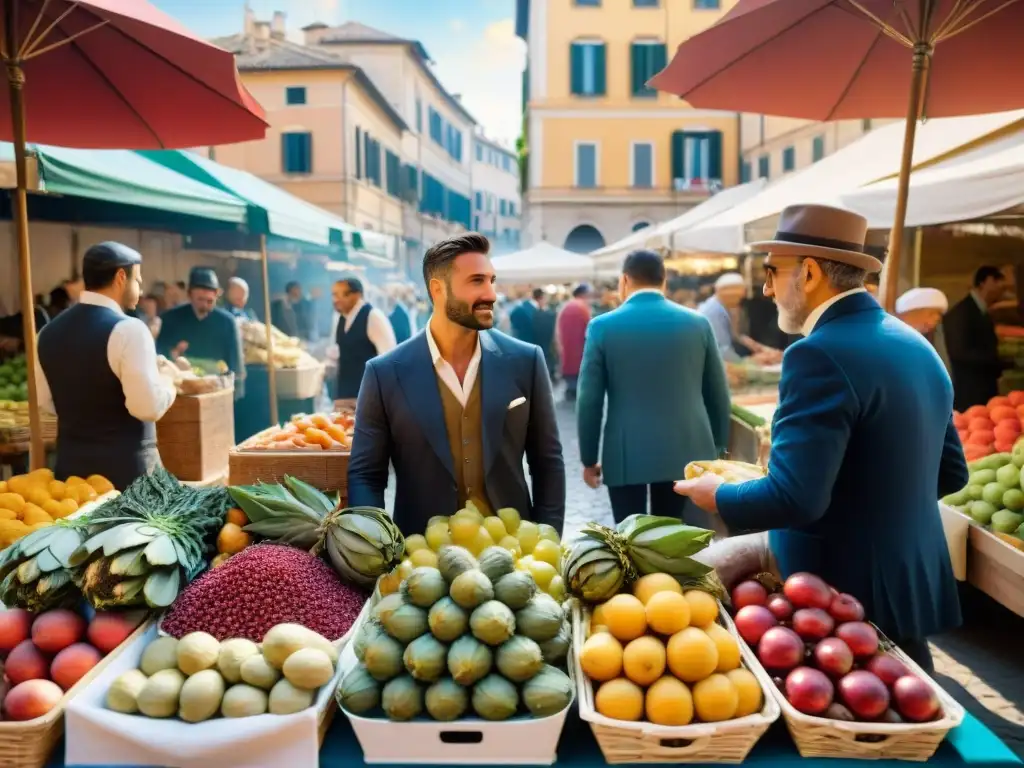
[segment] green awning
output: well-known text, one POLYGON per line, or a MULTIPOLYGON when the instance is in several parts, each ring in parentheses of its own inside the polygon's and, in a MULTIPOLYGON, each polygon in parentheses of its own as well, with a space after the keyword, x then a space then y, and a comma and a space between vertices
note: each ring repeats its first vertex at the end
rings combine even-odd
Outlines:
MULTIPOLYGON (((74 149, 33 144, 30 149, 37 159, 40 190, 57 194, 81 197, 180 214, 230 224, 234 228, 246 226, 248 218, 247 203, 234 196, 164 168, 129 150, 74 149)), ((0 146, 0 163, 12 163, 14 159, 13 146, 4 141, 0 146)))

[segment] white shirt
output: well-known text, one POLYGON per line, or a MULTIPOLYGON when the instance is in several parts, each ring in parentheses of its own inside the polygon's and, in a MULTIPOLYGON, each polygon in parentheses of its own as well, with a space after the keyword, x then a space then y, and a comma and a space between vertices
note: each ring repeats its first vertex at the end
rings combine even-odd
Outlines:
POLYGON ((628 301, 635 296, 642 294, 646 294, 653 293, 664 296, 664 291, 660 288, 642 288, 636 290, 627 297, 626 301, 628 301))
MULTIPOLYGON (((367 318, 367 337, 374 346, 378 356, 383 354, 398 346, 392 325, 386 315, 376 307, 372 307, 367 318)), ((344 328, 346 333, 350 330, 355 319, 366 303, 365 300, 360 300, 349 313, 344 315, 344 328)), ((332 340, 336 340, 338 327, 343 315, 335 311, 332 318, 332 340)), ((339 359, 337 344, 333 344, 328 356, 335 360, 339 359)))
MULTIPOLYGON (((173 385, 159 374, 154 338, 150 329, 143 321, 133 317, 128 317, 116 324, 110 334, 107 345, 107 362, 112 372, 120 380, 125 397, 125 406, 129 413, 138 420, 146 422, 156 422, 163 416, 175 400, 176 391, 173 385)), ((39 400, 41 408, 58 416, 53 401, 51 390, 37 356, 36 367, 39 400)), ((78 303, 89 305, 105 307, 124 316, 123 309, 114 301, 100 294, 89 291, 82 291, 78 303)))
POLYGON ((428 345, 434 366, 439 378, 449 389, 464 408, 468 400, 478 374, 481 358, 481 349, 479 335, 477 333, 476 347, 467 368, 463 381, 460 382, 454 368, 442 357, 428 324, 426 335, 428 345))
POLYGON ((849 290, 841 293, 827 300, 813 310, 809 315, 802 328, 802 334, 807 337, 812 331, 826 311, 832 306, 841 300, 849 296, 867 292, 864 287, 849 290))

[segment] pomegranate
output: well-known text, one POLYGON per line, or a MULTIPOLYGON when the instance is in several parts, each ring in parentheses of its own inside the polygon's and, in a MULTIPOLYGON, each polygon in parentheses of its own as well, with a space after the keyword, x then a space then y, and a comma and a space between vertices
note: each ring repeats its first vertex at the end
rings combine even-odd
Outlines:
POLYGON ((831 604, 828 610, 833 619, 838 623, 862 621, 866 615, 863 607, 859 601, 851 595, 843 593, 833 597, 831 604))
POLYGON ((763 665, 768 669, 780 672, 791 670, 799 665, 804 659, 804 643, 796 633, 790 629, 776 626, 769 629, 762 635, 758 648, 758 656, 763 665))
POLYGON ((839 695, 842 701, 860 720, 873 720, 881 716, 889 708, 890 698, 888 689, 882 681, 875 675, 865 670, 856 670, 843 677, 838 683, 839 695))
POLYGON ((820 671, 809 667, 798 667, 788 674, 785 683, 785 692, 787 700, 799 711, 806 714, 815 715, 825 712, 832 703, 834 692, 834 686, 827 676, 820 671))
POLYGON ((764 586, 759 582, 754 580, 747 580, 738 584, 733 590, 731 596, 734 609, 739 610, 748 605, 757 605, 761 606, 765 605, 768 597, 768 593, 764 586))
POLYGON ((828 585, 819 577, 803 571, 792 575, 786 581, 783 589, 785 597, 790 601, 795 608, 811 608, 828 609, 832 602, 833 596, 828 585))
POLYGON ((852 652, 843 640, 833 637, 829 637, 819 642, 815 647, 814 656, 817 667, 830 676, 840 678, 851 671, 854 659, 852 652))
POLYGON ((736 615, 734 621, 741 637, 751 646, 756 646, 766 631, 775 626, 777 622, 774 616, 765 607, 758 605, 749 605, 740 609, 736 615))
POLYGON ((794 611, 793 606, 786 597, 780 594, 772 594, 768 599, 765 605, 780 623, 786 621, 792 618, 794 611))
POLYGON ((870 625, 864 622, 848 622, 839 625, 835 632, 835 636, 845 641, 857 659, 865 659, 874 656, 878 651, 878 636, 876 630, 870 625))
POLYGON ((835 624, 831 616, 825 610, 814 608, 801 608, 794 613, 792 621, 792 627, 803 639, 813 641, 821 640, 829 636, 833 631, 835 624))
POLYGON ((865 668, 880 678, 890 689, 898 679, 909 674, 909 671, 903 663, 889 654, 883 652, 877 654, 866 664, 865 668))
POLYGON ((824 717, 835 720, 851 722, 856 720, 852 712, 841 704, 835 702, 824 712, 824 717))
POLYGON ((940 702, 932 687, 920 677, 908 674, 901 677, 893 684, 892 689, 895 706, 904 719, 914 722, 925 722, 934 719, 940 710, 940 702))

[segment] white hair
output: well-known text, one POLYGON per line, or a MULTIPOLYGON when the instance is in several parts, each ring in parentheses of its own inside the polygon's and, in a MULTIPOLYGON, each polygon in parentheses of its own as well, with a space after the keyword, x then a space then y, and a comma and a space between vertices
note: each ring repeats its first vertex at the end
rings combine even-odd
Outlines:
POLYGON ((248 283, 242 278, 235 276, 228 279, 228 287, 229 289, 234 286, 241 288, 245 296, 248 297, 250 293, 248 283))

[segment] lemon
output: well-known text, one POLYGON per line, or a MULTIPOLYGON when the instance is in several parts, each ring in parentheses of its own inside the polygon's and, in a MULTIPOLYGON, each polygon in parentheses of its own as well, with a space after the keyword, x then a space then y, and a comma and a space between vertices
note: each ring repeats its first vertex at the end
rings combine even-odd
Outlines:
POLYGON ((494 542, 499 542, 509 534, 503 522, 497 517, 493 516, 489 516, 484 519, 483 526, 486 530, 494 542))
POLYGON ((498 510, 496 514, 499 519, 504 523, 506 529, 509 533, 514 535, 520 526, 521 520, 519 513, 515 509, 506 507, 498 510))
POLYGON ((437 568, 438 564, 438 558, 436 553, 429 549, 425 548, 417 550, 410 555, 409 561, 413 567, 430 567, 437 568))
POLYGON ((516 565, 517 569, 529 572, 531 564, 535 561, 531 554, 520 557, 516 565))
POLYGON ((438 515, 430 518, 429 519, 426 526, 428 529, 436 525, 441 524, 447 525, 449 521, 449 516, 438 515))
POLYGON ((559 602, 564 602, 566 595, 566 590, 563 578, 559 575, 555 575, 549 583, 546 589, 547 593, 553 598, 559 602))
POLYGON ((484 515, 480 511, 472 500, 468 500, 464 508, 459 510, 456 514, 456 516, 470 517, 480 523, 482 523, 484 519, 484 515))
POLYGON ((559 533, 553 526, 543 523, 538 525, 539 534, 541 539, 547 540, 557 544, 561 544, 559 533))
POLYGON ((540 539, 540 533, 537 525, 530 521, 521 521, 521 522, 516 532, 516 536, 520 543, 523 552, 527 554, 531 554, 540 539))
POLYGON ((547 539, 540 539, 534 548, 532 554, 535 559, 548 563, 557 569, 561 563, 561 550, 559 545, 547 539))
POLYGON ((409 556, 418 550, 429 548, 426 540, 424 536, 419 534, 415 534, 405 539, 406 548, 406 552, 409 556))
POLYGON ((528 568, 539 588, 546 591, 550 583, 558 573, 554 566, 549 563, 535 559, 529 564, 528 568))
POLYGON ((447 522, 440 522, 432 525, 427 528, 425 538, 427 544, 431 550, 438 552, 443 546, 450 545, 452 541, 448 528, 447 522))
POLYGON ((494 545, 495 541, 484 527, 478 525, 477 531, 473 539, 467 546, 471 553, 477 556, 487 548, 494 545))
POLYGON ((521 547, 517 538, 511 535, 507 535, 497 542, 499 546, 512 552, 514 557, 518 558, 521 557, 522 553, 521 547))
POLYGON ((480 528, 480 522, 470 516, 458 514, 450 519, 449 524, 449 530, 452 541, 461 546, 469 548, 471 543, 474 541, 480 528))

